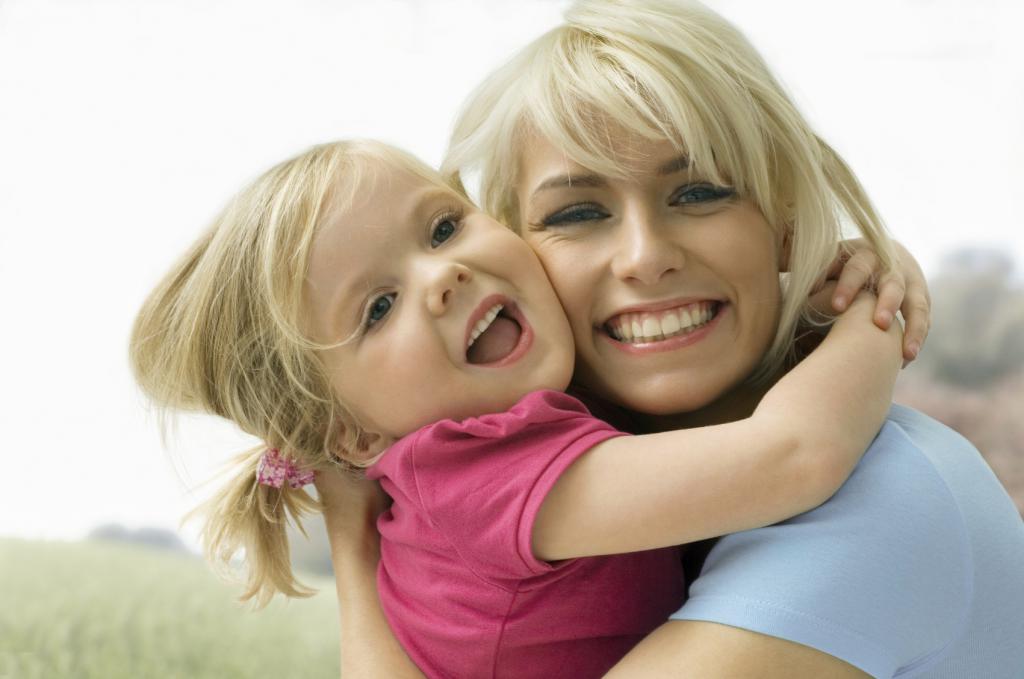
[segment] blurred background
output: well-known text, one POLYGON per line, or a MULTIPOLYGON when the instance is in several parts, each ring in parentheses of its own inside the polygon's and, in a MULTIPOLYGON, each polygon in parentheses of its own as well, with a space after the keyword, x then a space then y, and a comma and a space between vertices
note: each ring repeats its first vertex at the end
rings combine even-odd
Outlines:
MULTIPOLYGON (((297 542, 296 559, 322 595, 250 616, 231 600, 239 590, 217 583, 196 556, 196 527, 177 523, 208 491, 200 486, 230 454, 254 444, 231 427, 203 417, 183 417, 166 441, 127 370, 126 349, 130 322, 146 293, 238 187, 274 163, 314 143, 350 136, 380 137, 437 164, 458 105, 476 83, 520 46, 558 23, 566 2, 551 0, 382 0, 361 2, 236 0, 0 0, 0 297, 6 324, 0 339, 4 486, 0 509, 0 677, 337 676, 335 605, 320 527, 311 526, 312 542, 297 542)), ((894 233, 920 260, 932 284, 935 324, 922 356, 900 379, 898 400, 926 411, 962 432, 980 448, 1017 503, 1024 509, 1024 190, 1024 42, 1024 5, 1010 0, 867 0, 858 2, 719 0, 708 3, 745 30, 821 133, 850 161, 894 233)))

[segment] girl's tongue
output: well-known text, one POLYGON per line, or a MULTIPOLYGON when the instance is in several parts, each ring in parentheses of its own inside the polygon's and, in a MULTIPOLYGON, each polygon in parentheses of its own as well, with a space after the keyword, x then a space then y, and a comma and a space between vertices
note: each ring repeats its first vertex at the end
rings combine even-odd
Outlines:
POLYGON ((467 361, 472 364, 486 364, 498 361, 509 355, 518 344, 522 331, 518 323, 511 319, 499 315, 491 324, 476 340, 467 352, 467 361))

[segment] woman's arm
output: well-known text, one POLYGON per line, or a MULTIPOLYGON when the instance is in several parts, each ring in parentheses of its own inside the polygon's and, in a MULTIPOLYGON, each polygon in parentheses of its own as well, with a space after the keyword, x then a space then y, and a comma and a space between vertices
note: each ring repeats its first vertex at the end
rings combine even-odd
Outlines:
POLYGON ((847 478, 884 422, 901 359, 898 324, 883 332, 871 323, 874 299, 865 293, 837 323, 818 349, 786 375, 766 395, 750 418, 729 424, 606 440, 582 456, 563 473, 543 502, 534 525, 532 543, 536 557, 547 560, 637 551, 684 543, 771 524, 809 510, 827 500, 847 478))
POLYGON ((647 679, 691 677, 703 679, 837 679, 864 679, 871 676, 835 657, 804 645, 738 628, 711 622, 673 620, 666 623, 649 635, 605 676, 609 679, 647 679))
POLYGON ((324 507, 324 516, 330 544, 340 610, 341 676, 347 679, 373 679, 384 676, 399 679, 422 679, 423 675, 403 651, 387 623, 379 602, 376 581, 376 573, 379 560, 379 535, 376 528, 376 517, 387 507, 387 498, 377 483, 365 480, 353 480, 341 472, 321 472, 317 474, 315 483, 324 507))

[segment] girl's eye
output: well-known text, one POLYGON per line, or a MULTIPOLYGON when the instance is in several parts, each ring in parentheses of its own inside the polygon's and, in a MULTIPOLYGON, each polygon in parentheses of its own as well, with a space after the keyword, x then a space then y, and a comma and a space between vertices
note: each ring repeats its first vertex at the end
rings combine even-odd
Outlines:
POLYGON ((368 328, 375 324, 386 316, 392 308, 396 295, 394 292, 379 296, 372 301, 367 312, 366 319, 364 325, 368 328))
POLYGON ((432 228, 430 242, 432 248, 438 247, 453 237, 458 230, 458 217, 451 215, 447 215, 438 220, 432 228))
POLYGON ((605 219, 609 216, 607 212, 599 206, 594 204, 579 204, 570 206, 545 217, 542 221, 542 226, 549 226, 570 225, 605 219))
POLYGON ((681 187, 675 192, 668 202, 673 205, 686 205, 706 203, 731 197, 735 194, 735 190, 730 187, 718 186, 706 183, 692 184, 681 187))

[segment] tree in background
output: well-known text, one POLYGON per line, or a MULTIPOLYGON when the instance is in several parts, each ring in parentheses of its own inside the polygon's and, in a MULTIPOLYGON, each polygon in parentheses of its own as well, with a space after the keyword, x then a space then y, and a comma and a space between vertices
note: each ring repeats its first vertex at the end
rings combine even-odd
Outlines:
POLYGON ((1021 407, 1024 402, 1024 287, 1017 277, 1013 259, 1002 252, 987 250, 960 250, 945 259, 938 275, 930 282, 933 300, 933 326, 921 357, 906 371, 897 384, 896 400, 925 412, 968 438, 982 453, 1020 509, 1024 513, 1024 420, 1021 407))
POLYGON ((946 258, 938 276, 932 281, 933 303, 933 327, 921 363, 937 380, 947 384, 972 388, 980 388, 991 385, 1020 371, 1024 365, 1024 291, 1015 277, 1014 259, 1004 253, 991 250, 959 250, 946 258))

